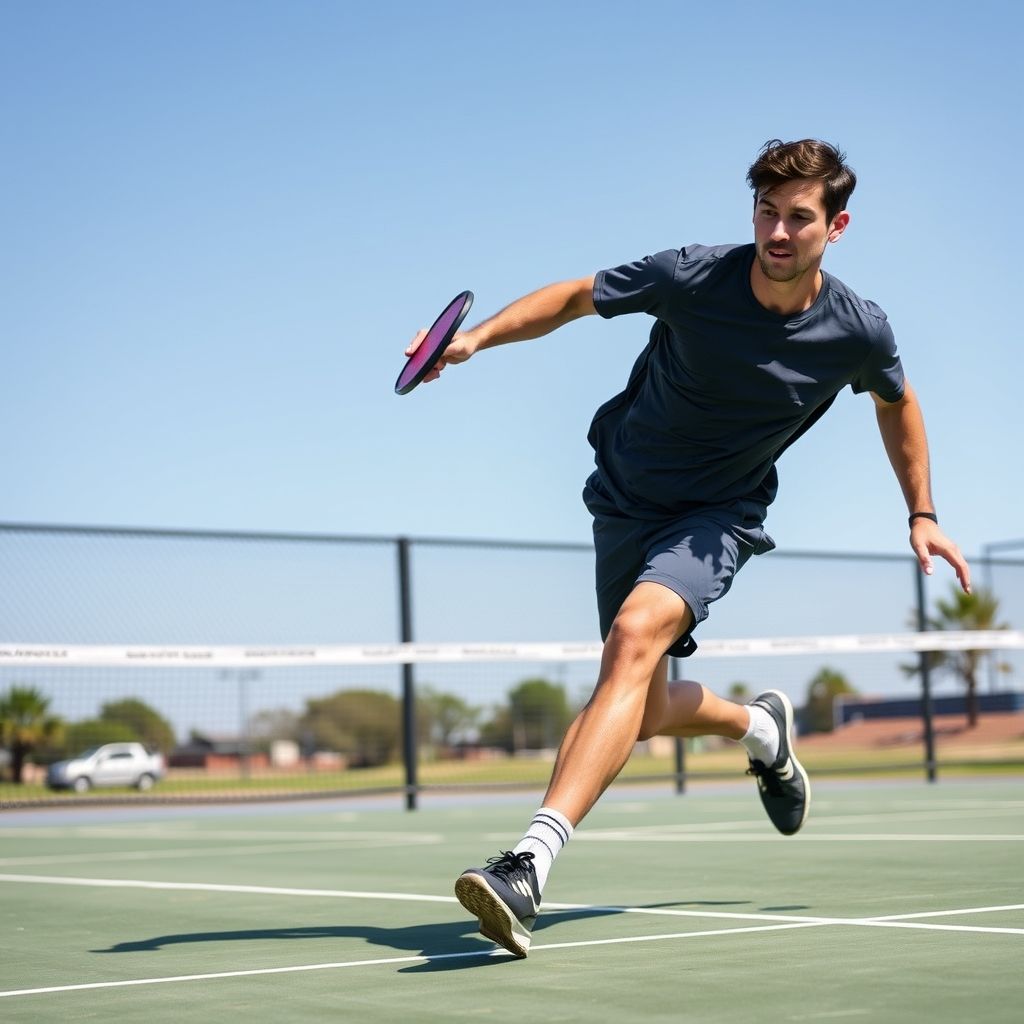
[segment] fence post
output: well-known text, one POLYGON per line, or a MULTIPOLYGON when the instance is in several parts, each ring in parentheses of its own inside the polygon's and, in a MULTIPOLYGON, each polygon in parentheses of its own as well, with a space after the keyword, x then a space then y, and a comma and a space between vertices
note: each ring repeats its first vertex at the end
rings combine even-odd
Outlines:
MULTIPOLYGON (((678 796, 685 793, 686 787, 685 740, 681 737, 675 737, 674 748, 674 755, 675 763, 674 767, 675 789, 678 796)), ((669 661, 669 680, 677 680, 680 670, 680 659, 672 657, 669 661)))
MULTIPOLYGON (((931 695, 929 653, 922 650, 919 654, 919 665, 922 683, 921 707, 925 754, 926 777, 928 782, 933 783, 937 781, 937 768, 935 754, 932 699, 931 695)), ((914 565, 918 628, 919 633, 928 631, 924 574, 915 559, 914 565)))
MULTIPOLYGON (((994 589, 992 569, 992 545, 986 544, 981 547, 981 563, 983 586, 988 593, 994 595, 994 589)), ((994 651, 988 651, 985 658, 989 692, 997 692, 997 664, 994 651)))
MULTIPOLYGON (((406 809, 411 811, 417 809, 418 784, 417 776, 416 721, 416 706, 414 676, 414 666, 410 663, 403 663, 402 668, 403 757, 405 774, 405 797, 406 809)), ((410 540, 401 536, 397 541, 400 611, 400 637, 402 644, 413 640, 410 558, 410 540)))

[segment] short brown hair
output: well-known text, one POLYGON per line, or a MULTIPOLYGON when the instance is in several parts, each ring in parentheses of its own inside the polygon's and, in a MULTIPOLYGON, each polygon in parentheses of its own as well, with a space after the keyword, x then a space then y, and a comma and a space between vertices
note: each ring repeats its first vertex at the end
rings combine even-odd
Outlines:
POLYGON ((817 180, 823 183, 826 218, 829 223, 844 209, 856 185, 856 175, 845 162, 845 154, 835 146, 815 139, 807 139, 786 143, 778 139, 772 139, 765 143, 747 173, 747 181, 754 193, 755 204, 760 195, 781 184, 795 180, 817 180))

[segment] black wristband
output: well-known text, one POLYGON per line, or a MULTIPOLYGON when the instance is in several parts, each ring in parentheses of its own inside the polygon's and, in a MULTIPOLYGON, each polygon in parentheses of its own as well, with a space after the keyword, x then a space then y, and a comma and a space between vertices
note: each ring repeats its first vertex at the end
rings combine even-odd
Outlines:
POLYGON ((910 527, 913 527, 915 519, 922 518, 930 520, 936 524, 938 524, 937 514, 930 512, 915 512, 909 516, 908 523, 910 527))

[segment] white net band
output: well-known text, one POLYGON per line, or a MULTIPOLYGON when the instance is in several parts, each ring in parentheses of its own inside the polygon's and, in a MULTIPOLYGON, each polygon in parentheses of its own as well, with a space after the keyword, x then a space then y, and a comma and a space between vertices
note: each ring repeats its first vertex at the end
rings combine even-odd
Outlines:
MULTIPOLYGON (((328 665, 487 662, 526 660, 553 662, 596 661, 601 657, 602 643, 525 642, 521 643, 480 643, 283 646, 209 646, 0 644, 0 667, 45 666, 109 667, 150 664, 174 666, 230 668, 328 665)), ((938 651, 1024 649, 1024 631, 1009 630, 946 631, 701 640, 695 657, 782 656, 834 653, 902 653, 938 651)))

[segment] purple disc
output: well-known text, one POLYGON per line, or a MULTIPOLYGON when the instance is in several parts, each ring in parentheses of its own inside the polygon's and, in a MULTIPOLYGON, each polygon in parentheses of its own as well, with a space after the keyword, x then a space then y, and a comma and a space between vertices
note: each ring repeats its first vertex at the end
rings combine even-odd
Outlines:
POLYGON ((422 381, 450 343, 473 303, 473 292, 466 290, 453 299, 433 324, 417 349, 409 358, 395 384, 396 394, 403 395, 409 393, 422 381))

